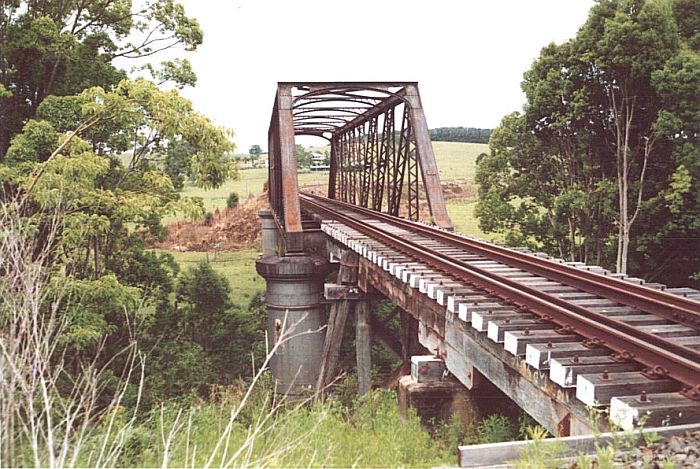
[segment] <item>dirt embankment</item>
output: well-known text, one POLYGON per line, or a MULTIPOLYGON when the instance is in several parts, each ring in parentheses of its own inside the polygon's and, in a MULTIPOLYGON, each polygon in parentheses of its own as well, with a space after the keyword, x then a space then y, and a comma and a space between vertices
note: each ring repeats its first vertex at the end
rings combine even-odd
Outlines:
MULTIPOLYGON (((268 207, 267 193, 263 193, 240 204, 234 208, 218 209, 214 211, 211 217, 197 222, 182 220, 167 226, 168 232, 167 239, 161 243, 153 243, 152 247, 173 251, 206 251, 210 252, 223 251, 235 251, 255 248, 260 245, 260 223, 257 213, 262 209, 268 207)), ((476 192, 473 185, 465 181, 447 181, 442 184, 446 201, 474 196, 476 192)), ((306 186, 301 189, 321 195, 326 195, 326 188, 318 186, 306 186)), ((429 219, 429 213, 424 200, 421 204, 421 219, 429 219)), ((402 212, 406 211, 402 206, 402 212)))
POLYGON ((211 217, 197 222, 182 220, 167 226, 169 233, 166 240, 161 243, 155 243, 153 247, 174 251, 235 251, 254 248, 259 246, 261 232, 258 211, 269 206, 266 193, 250 199, 233 208, 218 209, 214 211, 211 217))

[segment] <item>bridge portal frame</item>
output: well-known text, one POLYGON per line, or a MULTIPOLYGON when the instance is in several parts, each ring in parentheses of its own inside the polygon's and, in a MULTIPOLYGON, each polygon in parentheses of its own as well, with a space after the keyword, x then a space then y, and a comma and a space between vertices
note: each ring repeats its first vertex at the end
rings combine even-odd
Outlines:
POLYGON ((304 224, 300 207, 295 142, 295 135, 314 135, 328 140, 331 145, 331 155, 328 193, 329 197, 392 214, 398 215, 403 202, 408 218, 415 220, 420 218, 420 197, 425 196, 432 223, 444 229, 453 229, 445 205, 440 179, 417 82, 280 82, 277 87, 268 134, 269 164, 269 198, 274 217, 284 242, 284 251, 291 253, 304 251, 304 224))

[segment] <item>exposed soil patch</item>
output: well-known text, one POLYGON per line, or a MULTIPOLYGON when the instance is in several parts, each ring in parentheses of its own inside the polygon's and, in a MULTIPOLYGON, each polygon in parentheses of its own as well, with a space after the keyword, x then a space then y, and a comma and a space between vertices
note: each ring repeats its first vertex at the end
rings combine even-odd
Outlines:
POLYGON ((185 251, 235 251, 254 248, 259 246, 261 233, 258 211, 269 206, 266 193, 247 200, 233 208, 220 209, 215 210, 212 217, 198 222, 183 220, 167 226, 169 233, 167 239, 161 243, 154 243, 153 247, 167 250, 184 252, 185 251))
MULTIPOLYGON (((254 248, 260 245, 260 224, 258 216, 258 211, 269 206, 266 192, 239 204, 236 208, 216 209, 211 218, 196 222, 182 220, 167 226, 169 234, 164 242, 158 243, 152 243, 152 247, 173 251, 185 252, 190 251, 235 251, 254 248)), ((445 200, 451 200, 471 197, 476 194, 475 186, 467 181, 448 181, 442 183, 445 200)), ((327 186, 309 185, 301 187, 302 190, 325 196, 327 192, 327 186)), ((429 212, 427 206, 423 201, 421 205, 421 219, 429 219, 429 212)), ((401 215, 407 216, 406 209, 402 206, 401 215)), ((425 200, 424 193, 420 197, 425 200)))
POLYGON ((443 181, 442 186, 445 200, 451 200, 476 197, 477 193, 477 187, 473 182, 466 180, 453 180, 449 181, 443 181))

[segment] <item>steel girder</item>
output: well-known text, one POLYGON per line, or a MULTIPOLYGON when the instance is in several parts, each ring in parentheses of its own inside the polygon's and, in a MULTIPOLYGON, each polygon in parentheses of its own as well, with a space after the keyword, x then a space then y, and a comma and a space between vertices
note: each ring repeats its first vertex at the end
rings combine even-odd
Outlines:
MULTIPOLYGON (((452 226, 446 210, 442 190, 417 84, 413 82, 314 82, 294 83, 279 83, 274 103, 268 136, 269 160, 269 198, 278 225, 285 236, 291 238, 303 231, 298 195, 297 168, 294 135, 313 135, 328 139, 331 147, 330 172, 328 190, 329 197, 418 221, 420 214, 420 201, 423 197, 427 203, 433 224, 450 230, 452 226)), ((287 241, 287 250, 300 249, 299 243, 287 241)))

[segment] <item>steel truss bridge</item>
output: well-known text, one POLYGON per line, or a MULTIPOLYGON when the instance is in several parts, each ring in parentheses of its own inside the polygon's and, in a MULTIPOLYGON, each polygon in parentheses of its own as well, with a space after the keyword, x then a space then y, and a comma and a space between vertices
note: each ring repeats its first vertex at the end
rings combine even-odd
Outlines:
MULTIPOLYGON (((611 273, 605 269, 484 242, 452 232, 417 84, 412 82, 314 83, 279 83, 269 129, 269 192, 274 240, 263 249, 278 263, 307 256, 338 260, 354 252, 356 275, 331 292, 332 299, 350 299, 357 289, 363 295, 379 295, 392 300, 406 317, 417 322, 417 328, 400 338, 405 351, 415 339, 444 360, 448 370, 467 388, 478 392, 479 381, 489 380, 552 433, 563 435, 590 433, 589 407, 607 409, 626 428, 646 419, 646 425, 700 423, 700 292, 685 288, 673 288, 611 273), (324 195, 299 191, 295 153, 295 135, 313 135, 329 140, 331 152, 329 182, 324 195)), ((307 376, 309 382, 324 383, 333 358, 330 323, 324 346, 307 376)), ((322 267, 320 259, 314 264, 321 283, 332 267, 322 267)), ((282 277, 259 268, 268 280, 282 277)), ((340 310, 332 310, 331 320, 341 316, 340 310)))

